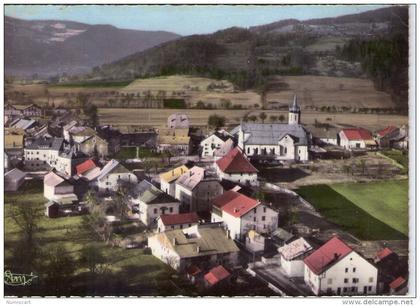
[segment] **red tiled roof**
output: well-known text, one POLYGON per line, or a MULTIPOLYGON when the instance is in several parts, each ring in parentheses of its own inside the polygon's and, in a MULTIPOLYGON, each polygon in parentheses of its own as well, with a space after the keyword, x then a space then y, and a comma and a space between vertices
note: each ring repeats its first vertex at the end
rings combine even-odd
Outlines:
POLYGON ((197 213, 193 212, 192 213, 172 214, 165 214, 160 216, 161 219, 164 225, 168 226, 169 225, 187 224, 192 223, 198 223, 199 219, 197 213))
POLYGON ((85 173, 87 171, 92 169, 96 167, 96 165, 93 161, 93 160, 90 159, 76 166, 76 173, 79 175, 85 173))
POLYGON ((260 204, 261 203, 257 200, 238 193, 239 195, 231 200, 221 207, 222 210, 227 213, 235 217, 241 217, 260 204))
POLYGON ((397 289, 398 288, 406 282, 406 280, 401 276, 397 278, 389 284, 389 287, 393 289, 397 289))
POLYGON ((309 267, 312 272, 318 275, 322 273, 333 264, 337 262, 349 254, 352 250, 351 248, 337 237, 334 237, 319 248, 313 253, 304 259, 304 263, 309 267))
POLYGON ((221 265, 218 266, 210 270, 204 277, 205 279, 209 284, 214 285, 230 276, 230 273, 221 265))
POLYGON ((367 130, 360 128, 354 128, 350 129, 344 129, 342 130, 348 140, 373 140, 371 133, 367 130))
POLYGON ((248 160, 243 154, 239 148, 235 146, 235 148, 228 152, 225 156, 220 159, 216 161, 216 163, 220 170, 226 173, 257 173, 258 171, 248 160))
POLYGON ((376 257, 380 260, 384 259, 384 258, 393 253, 394 253, 391 249, 387 248, 385 248, 383 249, 377 253, 376 257))
POLYGON ((377 132, 377 134, 381 137, 383 137, 397 129, 397 127, 393 126, 388 126, 388 127, 377 132))
POLYGON ((228 190, 230 191, 227 191, 213 199, 213 206, 215 206, 221 209, 223 206, 240 196, 241 194, 233 190, 228 190))

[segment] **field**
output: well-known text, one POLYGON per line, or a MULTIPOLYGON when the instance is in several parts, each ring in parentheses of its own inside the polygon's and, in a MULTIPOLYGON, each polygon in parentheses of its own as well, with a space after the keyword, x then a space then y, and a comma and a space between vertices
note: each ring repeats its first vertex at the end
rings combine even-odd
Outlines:
MULTIPOLYGON (((99 119, 101 124, 124 125, 155 126, 161 126, 166 124, 168 116, 176 112, 181 112, 186 114, 190 119, 191 124, 197 126, 206 126, 208 117, 213 114, 224 115, 227 119, 227 124, 238 124, 245 114, 254 115, 258 116, 263 111, 237 110, 208 110, 188 109, 182 110, 160 109, 135 109, 117 108, 113 109, 105 108, 99 108, 99 119)), ((302 112, 302 120, 303 124, 313 124, 316 118, 319 122, 328 122, 331 124, 340 124, 360 126, 372 130, 383 128, 389 125, 394 125, 399 126, 408 122, 408 117, 400 115, 357 114, 344 114, 342 113, 332 114, 316 112, 302 112)), ((275 116, 284 115, 286 119, 288 114, 286 111, 268 110, 263 110, 267 115, 266 122, 270 122, 270 116, 275 116)))
POLYGON ((404 168, 404 170, 408 172, 409 161, 408 158, 408 154, 404 154, 400 151, 398 150, 389 150, 385 151, 382 151, 381 153, 386 156, 392 159, 404 168))
MULTIPOLYGON (((143 250, 139 249, 125 250, 121 248, 113 248, 100 242, 90 240, 80 233, 80 227, 83 217, 69 217, 50 219, 42 215, 38 222, 38 229, 36 237, 42 250, 55 245, 62 245, 77 260, 82 247, 87 244, 95 244, 101 249, 111 266, 111 271, 106 277, 105 282, 109 287, 105 291, 107 295, 127 294, 127 292, 118 290, 128 290, 132 294, 146 295, 167 294, 182 294, 183 290, 177 286, 190 287, 175 275, 173 270, 151 255, 145 254, 143 250)), ((20 230, 10 216, 12 206, 21 205, 36 205, 39 209, 39 215, 43 214, 45 200, 42 194, 42 182, 27 185, 21 193, 5 193, 5 269, 10 268, 16 259, 12 254, 12 250, 19 240, 20 230)), ((85 269, 79 267, 72 282, 74 293, 78 295, 89 294, 90 286, 87 282, 85 269)), ((5 287, 6 294, 16 292, 13 288, 5 287)), ((33 295, 38 295, 39 292, 28 292, 33 295)), ((99 290, 98 294, 102 293, 99 286, 94 289, 99 290)), ((195 291, 188 290, 191 295, 195 291)), ((40 271, 32 271, 36 274, 40 271)))
POLYGON ((296 94, 301 105, 311 107, 315 106, 320 107, 325 106, 369 108, 386 108, 393 107, 393 103, 389 94, 379 91, 375 89, 372 81, 367 79, 330 77, 324 76, 279 76, 271 83, 269 92, 266 97, 267 105, 275 107, 283 107, 289 105, 294 94, 296 94))
POLYGON ((362 240, 394 240, 407 239, 408 233, 408 180, 402 181, 391 181, 364 183, 355 183, 324 185, 304 186, 299 188, 297 191, 300 195, 314 206, 318 211, 330 221, 340 226, 362 240))

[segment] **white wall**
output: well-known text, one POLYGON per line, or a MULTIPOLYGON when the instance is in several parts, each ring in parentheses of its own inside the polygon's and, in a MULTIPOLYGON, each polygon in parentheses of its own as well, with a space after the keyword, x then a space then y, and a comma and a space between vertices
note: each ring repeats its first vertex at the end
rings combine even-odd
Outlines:
POLYGON ((249 183, 252 186, 258 186, 258 177, 257 173, 249 174, 250 173, 245 173, 231 174, 225 173, 219 169, 219 168, 216 163, 216 169, 219 179, 223 179, 238 183, 243 184, 245 185, 249 183))
POLYGON ((340 295, 365 295, 364 290, 364 286, 372 288, 365 293, 371 295, 376 294, 377 278, 377 268, 375 267, 357 253, 353 251, 331 267, 321 275, 314 275, 309 268, 305 267, 305 282, 320 285, 312 287, 314 294, 327 294, 328 288, 331 288, 333 294, 338 295, 338 287, 341 291, 340 295), (351 287, 357 287, 357 291, 352 293, 351 287), (355 284, 353 279, 359 279, 355 284), (344 288, 348 288, 346 293, 344 288), (347 284, 344 280, 347 279, 347 284), (309 281, 310 278, 313 281, 309 281))
POLYGON ((304 277, 304 267, 305 267, 304 263, 302 259, 298 260, 286 260, 282 255, 281 257, 281 266, 290 278, 291 277, 304 277))
POLYGON ((149 205, 141 201, 140 201, 139 205, 139 209, 140 219, 145 225, 149 226, 154 224, 154 220, 158 220, 157 219, 162 213, 161 208, 166 207, 165 214, 178 214, 179 212, 179 202, 167 203, 157 204, 153 204, 149 205))
POLYGON ((200 143, 201 148, 202 146, 202 151, 201 156, 204 157, 213 157, 215 151, 221 147, 224 143, 221 139, 213 134, 205 139, 200 143), (212 147, 213 144, 213 149, 212 147))
POLYGON ((179 224, 169 226, 165 226, 162 221, 163 220, 159 218, 158 223, 158 227, 157 231, 159 232, 163 232, 167 230, 180 229, 181 229, 193 226, 199 224, 195 222, 191 223, 179 224))
POLYGON ((130 173, 112 173, 107 175, 100 180, 99 179, 97 185, 99 191, 103 192, 108 190, 109 191, 117 191, 117 190, 119 186, 118 182, 119 180, 131 183, 137 183, 137 178, 134 174, 130 173))

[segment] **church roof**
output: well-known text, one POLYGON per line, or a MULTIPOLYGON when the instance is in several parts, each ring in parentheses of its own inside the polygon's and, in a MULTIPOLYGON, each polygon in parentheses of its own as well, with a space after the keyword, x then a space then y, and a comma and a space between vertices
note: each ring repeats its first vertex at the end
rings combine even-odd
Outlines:
POLYGON ((297 101, 297 97, 298 96, 294 95, 293 103, 292 104, 289 108, 289 111, 292 112, 300 112, 300 108, 297 101))

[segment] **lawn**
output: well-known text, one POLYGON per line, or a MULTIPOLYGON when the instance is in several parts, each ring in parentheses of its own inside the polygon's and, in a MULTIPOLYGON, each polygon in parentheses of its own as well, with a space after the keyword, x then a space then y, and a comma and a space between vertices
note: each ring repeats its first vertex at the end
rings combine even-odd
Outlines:
POLYGON ((118 160, 122 160, 140 158, 142 158, 161 157, 162 156, 158 153, 154 152, 149 149, 145 148, 138 148, 138 156, 137 153, 137 148, 135 147, 122 147, 118 153, 113 157, 118 160))
POLYGON ((407 239, 408 231, 408 180, 402 181, 394 181, 363 183, 352 183, 328 185, 320 185, 300 187, 297 191, 301 196, 309 202, 323 215, 330 221, 335 223, 359 238, 365 240, 382 240, 407 239))
POLYGON ((384 155, 392 159, 397 163, 403 167, 405 171, 408 171, 409 162, 408 159, 408 153, 404 154, 403 153, 402 151, 398 150, 388 150, 380 152, 384 155))
MULTIPOLYGON (((66 217, 54 219, 49 219, 43 215, 45 200, 42 193, 42 182, 38 181, 27 185, 18 193, 5 193, 5 269, 9 268, 15 259, 12 254, 12 248, 19 239, 20 235, 20 229, 9 215, 13 205, 36 205, 39 209, 40 218, 38 222, 39 229, 36 234, 36 238, 42 251, 53 245, 61 245, 77 260, 83 246, 87 244, 95 244, 100 248, 110 264, 110 272, 105 281, 106 289, 102 285, 98 288, 88 286, 86 275, 86 268, 78 267, 71 283, 73 295, 100 294, 105 291, 107 295, 148 295, 171 294, 194 294, 194 289, 180 277, 169 267, 153 256, 140 249, 127 250, 120 248, 108 246, 101 242, 95 241, 82 234, 80 226, 82 221, 82 217, 66 217)), ((5 294, 20 294, 11 287, 5 287, 5 294)), ((29 286, 24 294, 39 295, 35 288, 31 292, 29 286)))

